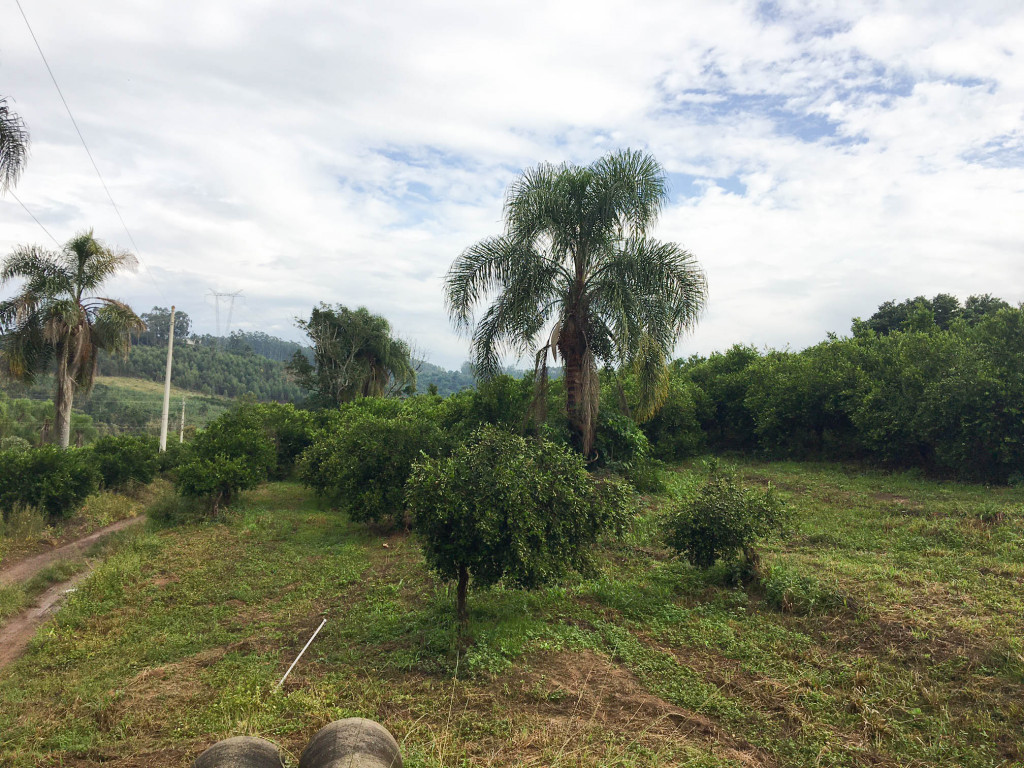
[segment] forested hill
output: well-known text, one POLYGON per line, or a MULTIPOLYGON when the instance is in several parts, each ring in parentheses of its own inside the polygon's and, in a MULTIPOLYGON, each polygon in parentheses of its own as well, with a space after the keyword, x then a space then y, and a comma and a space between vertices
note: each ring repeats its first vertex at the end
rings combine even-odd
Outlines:
MULTIPOLYGON (((263 401, 295 402, 306 395, 287 375, 284 363, 250 352, 236 352, 188 339, 185 343, 175 342, 172 379, 174 386, 208 395, 235 397, 250 394, 263 401)), ((134 345, 127 359, 118 356, 100 355, 99 375, 130 377, 160 382, 164 379, 166 359, 166 346, 134 345)))
MULTIPOLYGON (((227 337, 192 334, 191 320, 186 312, 178 312, 175 317, 175 359, 173 383, 177 386, 206 394, 234 397, 249 393, 261 400, 300 401, 308 394, 292 382, 286 373, 285 364, 300 350, 309 358, 312 354, 311 347, 276 337, 261 331, 234 331, 227 337)), ((100 375, 133 377, 163 382, 170 313, 167 308, 154 307, 141 315, 149 328, 138 339, 127 361, 104 356, 101 360, 100 375)), ((413 367, 417 370, 416 392, 427 393, 435 386, 439 395, 445 396, 476 386, 468 362, 458 370, 449 370, 425 361, 413 360, 413 367)), ((510 369, 505 371, 519 379, 525 372, 510 369)), ((552 378, 557 378, 561 370, 551 370, 552 378)))

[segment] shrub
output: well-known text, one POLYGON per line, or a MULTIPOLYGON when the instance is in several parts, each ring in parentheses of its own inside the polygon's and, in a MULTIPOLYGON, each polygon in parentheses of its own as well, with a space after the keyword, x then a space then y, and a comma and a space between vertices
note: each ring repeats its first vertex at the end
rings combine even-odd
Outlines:
POLYGON ((21 437, 15 436, 0 437, 0 452, 11 451, 22 453, 31 450, 31 443, 27 440, 21 437))
POLYGON ((406 499, 423 543, 428 565, 445 579, 458 580, 458 613, 461 623, 466 623, 466 596, 470 575, 476 585, 487 586, 502 580, 510 585, 533 589, 573 569, 580 570, 590 566, 590 548, 602 531, 624 527, 632 507, 632 494, 623 484, 612 482, 598 483, 588 474, 581 457, 566 446, 515 436, 493 427, 483 427, 447 458, 425 459, 415 465, 406 487, 406 499))
POLYGON ((157 466, 158 470, 161 474, 175 471, 180 465, 187 462, 192 457, 192 448, 190 443, 181 442, 173 440, 169 440, 164 451, 157 454, 157 466))
POLYGON ((267 403, 246 406, 248 411, 245 415, 254 425, 262 429, 274 448, 275 462, 269 473, 271 479, 284 479, 292 475, 298 457, 311 444, 313 419, 310 412, 297 409, 293 404, 267 403))
POLYGON ((146 485, 152 482, 159 464, 157 442, 154 438, 128 435, 102 437, 96 441, 91 448, 93 461, 102 479, 103 487, 121 490, 134 483, 146 485))
POLYGON ((0 453, 0 508, 5 519, 19 505, 39 508, 52 518, 66 517, 78 509, 89 495, 99 489, 99 475, 89 458, 89 449, 61 449, 54 446, 44 446, 27 451, 7 451, 0 453))
POLYGON ((600 411, 594 446, 597 458, 591 463, 596 467, 605 467, 621 475, 637 490, 643 492, 662 492, 665 487, 659 473, 662 463, 652 458, 650 444, 647 437, 632 419, 610 410, 600 411))
POLYGON ((255 487, 277 469, 277 447, 267 433, 257 405, 244 404, 234 410, 224 414, 198 433, 182 463, 177 467, 176 488, 185 497, 206 499, 215 514, 222 505, 231 504, 238 492, 255 487))
POLYGON ((516 379, 508 375, 500 375, 479 382, 475 389, 464 390, 445 399, 440 413, 441 423, 444 430, 460 439, 468 438, 476 429, 484 425, 498 426, 510 432, 522 432, 527 426, 529 409, 535 393, 532 377, 516 379))
POLYGON ((176 486, 182 496, 206 500, 210 503, 212 512, 216 515, 221 505, 230 505, 239 491, 253 488, 266 477, 257 468, 250 465, 245 457, 228 457, 221 454, 209 459, 194 458, 179 468, 176 486))
POLYGON ((434 454, 439 452, 444 442, 442 433, 428 404, 411 406, 394 417, 376 415, 370 409, 352 408, 314 439, 313 443, 304 453, 300 462, 299 476, 306 485, 314 489, 320 497, 348 512, 351 519, 357 522, 397 520, 404 506, 404 486, 413 464, 423 453, 434 454))
POLYGON ((710 409, 706 396, 699 386, 676 373, 671 377, 666 401, 662 407, 642 428, 649 440, 655 457, 667 461, 681 460, 697 454, 705 448, 705 435, 701 428, 699 416, 710 409))
POLYGON ((745 489, 738 485, 732 473, 714 464, 707 479, 693 498, 673 511, 667 523, 667 544, 699 568, 708 569, 719 559, 736 565, 741 555, 747 575, 756 570, 759 562, 755 547, 764 538, 783 531, 789 520, 789 512, 771 485, 763 492, 745 489))

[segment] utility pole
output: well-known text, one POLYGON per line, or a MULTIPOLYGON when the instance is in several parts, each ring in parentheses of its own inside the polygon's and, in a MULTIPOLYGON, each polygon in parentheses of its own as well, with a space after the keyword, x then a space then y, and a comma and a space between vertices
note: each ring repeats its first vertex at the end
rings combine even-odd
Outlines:
POLYGON ((160 453, 166 451, 169 413, 169 408, 172 362, 174 335, 175 308, 172 304, 171 310, 165 381, 159 444, 160 453))
POLYGON ((181 410, 180 427, 179 442, 182 443, 184 442, 184 435, 185 413, 185 398, 183 395, 182 400, 181 410))

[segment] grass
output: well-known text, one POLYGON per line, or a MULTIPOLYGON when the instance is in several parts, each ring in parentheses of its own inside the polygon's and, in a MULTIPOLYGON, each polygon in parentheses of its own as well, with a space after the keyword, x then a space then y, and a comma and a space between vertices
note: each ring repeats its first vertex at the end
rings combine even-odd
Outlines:
POLYGON ((204 747, 228 734, 255 733, 278 743, 292 766, 311 735, 328 720, 357 715, 379 719, 398 737, 408 766, 939 766, 1012 766, 1024 761, 1024 490, 957 485, 828 465, 742 463, 739 469, 748 484, 774 483, 796 511, 797 531, 790 540, 765 546, 765 584, 750 590, 725 587, 721 572, 701 573, 671 557, 658 541, 658 524, 666 506, 701 480, 698 466, 667 472, 667 494, 650 499, 649 509, 625 539, 603 543, 600 573, 534 592, 499 589, 470 593, 472 645, 464 656, 457 651, 452 589, 426 571, 414 537, 376 534, 318 506, 301 486, 279 482, 255 491, 219 522, 125 533, 116 549, 0 681, 0 764, 13 766, 142 765, 187 766, 204 747), (272 688, 324 616, 329 621, 279 693, 272 688))
MULTIPOLYGON (((18 508, 9 520, 0 522, 0 568, 5 567, 13 561, 62 545, 68 542, 88 535, 115 522, 141 514, 156 497, 167 494, 170 490, 170 484, 164 480, 158 480, 149 486, 135 488, 124 492, 106 490, 98 492, 87 498, 82 508, 73 516, 66 519, 51 519, 44 512, 31 508, 18 508)), ((0 596, 0 616, 3 615, 4 598, 0 596)))
MULTIPOLYGON (((153 415, 149 425, 151 433, 159 430, 159 420, 162 409, 164 389, 163 383, 128 377, 97 376, 95 392, 100 394, 107 390, 119 400, 134 403, 149 410, 153 415)), ((186 398, 188 407, 186 417, 189 426, 201 428, 231 408, 235 402, 233 398, 215 395, 207 395, 171 385, 171 421, 176 425, 182 397, 186 398)))

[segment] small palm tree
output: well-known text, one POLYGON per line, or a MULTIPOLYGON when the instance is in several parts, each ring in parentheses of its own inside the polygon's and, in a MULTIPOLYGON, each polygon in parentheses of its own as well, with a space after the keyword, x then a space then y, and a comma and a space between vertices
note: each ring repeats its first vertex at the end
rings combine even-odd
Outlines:
POLYGON ((127 354, 131 345, 131 334, 145 331, 145 324, 126 303, 93 295, 108 278, 125 269, 134 271, 138 262, 131 253, 113 250, 94 238, 91 230, 72 237, 60 252, 51 252, 35 246, 19 246, 6 258, 0 271, 0 287, 18 278, 26 280, 19 294, 0 303, 0 362, 8 374, 19 379, 30 380, 56 363, 55 423, 54 432, 61 447, 69 446, 71 409, 76 389, 90 390, 96 373, 99 349, 127 354))
POLYGON ((0 194, 13 187, 23 170, 27 160, 29 141, 29 135, 22 119, 15 113, 10 110, 6 98, 0 98, 0 194))
POLYGON ((652 416, 667 395, 666 361, 683 330, 694 326, 706 300, 706 281, 694 257, 675 243, 656 241, 648 236, 667 196, 665 172, 651 155, 623 149, 586 166, 544 164, 524 172, 507 190, 504 212, 505 234, 481 241, 462 252, 447 273, 445 288, 449 314, 458 327, 471 333, 471 354, 477 372, 485 377, 498 373, 501 351, 534 352, 540 364, 549 351, 563 360, 569 425, 579 450, 591 454, 599 400, 598 361, 617 365, 637 376, 640 394, 639 419, 652 416), (493 296, 493 300, 476 322, 472 311, 493 296))

